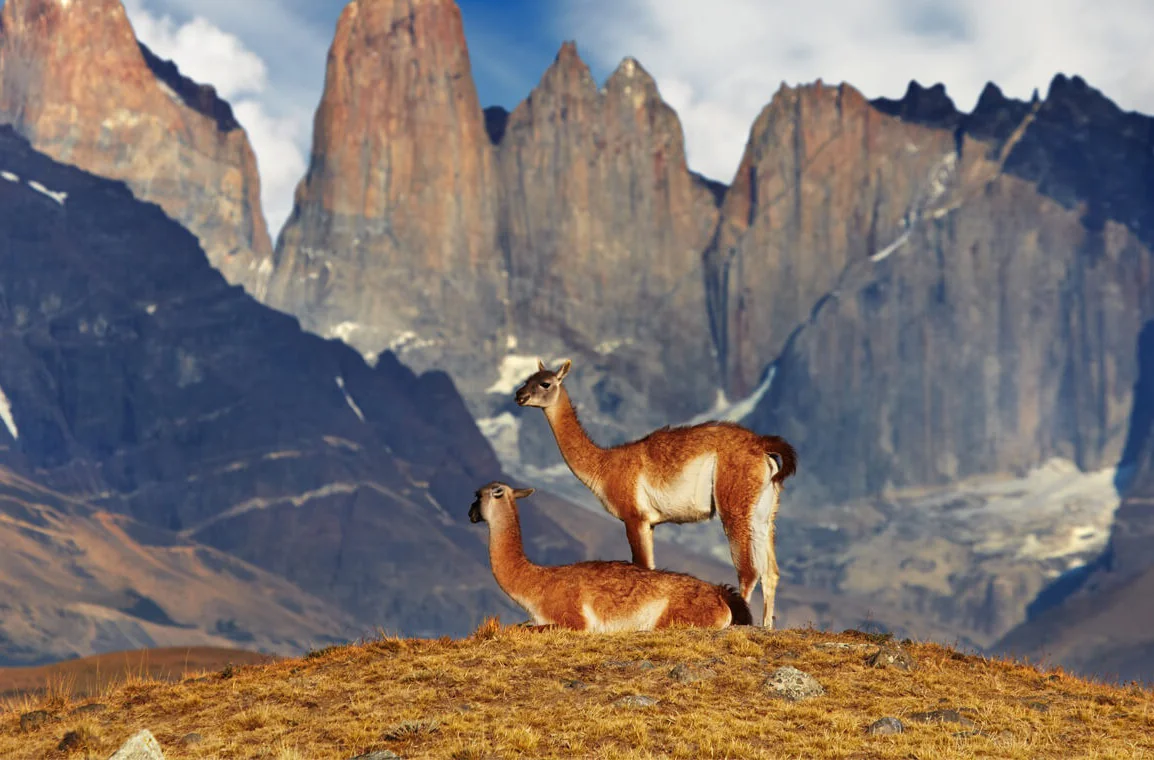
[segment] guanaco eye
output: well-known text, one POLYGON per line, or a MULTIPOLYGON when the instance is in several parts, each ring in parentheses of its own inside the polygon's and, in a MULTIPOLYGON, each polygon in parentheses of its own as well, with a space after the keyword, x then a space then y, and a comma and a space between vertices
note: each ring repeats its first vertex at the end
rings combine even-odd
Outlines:
POLYGON ((496 498, 500 498, 503 494, 503 490, 501 489, 495 489, 492 493, 492 495, 496 498))
POLYGON ((547 389, 551 386, 551 382, 543 382, 542 381, 541 386, 543 389, 547 389))

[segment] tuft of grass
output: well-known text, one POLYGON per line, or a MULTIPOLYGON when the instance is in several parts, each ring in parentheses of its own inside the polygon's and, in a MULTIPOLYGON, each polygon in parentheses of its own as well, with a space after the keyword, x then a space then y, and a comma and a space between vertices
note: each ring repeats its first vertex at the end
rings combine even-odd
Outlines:
POLYGON ((138 729, 150 728, 169 758, 346 758, 386 749, 405 757, 477 760, 484 758, 786 758, 809 757, 943 760, 958 757, 1028 758, 1066 756, 1114 760, 1154 756, 1154 693, 1135 684, 1112 686, 1009 660, 962 654, 932 643, 898 642, 884 635, 848 631, 836 634, 807 629, 767 631, 756 627, 594 635, 555 630, 537 631, 488 619, 465 639, 412 640, 388 637, 320 650, 302 658, 238 667, 175 683, 153 680, 144 672, 99 694, 103 711, 74 713, 87 698, 74 696, 62 682, 0 714, 0 758, 106 757, 138 729), (821 682, 826 695, 797 703, 773 697, 762 688, 769 673, 786 664, 807 672, 821 682), (868 667, 868 655, 882 646, 904 646, 919 664, 914 671, 868 667), (715 676, 685 684, 668 675, 677 664, 709 668, 715 676), (906 724, 902 734, 873 737, 865 728, 886 715, 906 724), (913 715, 951 709, 968 722, 917 721, 913 715), (23 732, 20 715, 44 709, 51 716, 23 732), (657 703, 643 708, 619 699, 629 696, 647 696, 657 703), (198 743, 181 743, 191 731, 202 735, 198 743))

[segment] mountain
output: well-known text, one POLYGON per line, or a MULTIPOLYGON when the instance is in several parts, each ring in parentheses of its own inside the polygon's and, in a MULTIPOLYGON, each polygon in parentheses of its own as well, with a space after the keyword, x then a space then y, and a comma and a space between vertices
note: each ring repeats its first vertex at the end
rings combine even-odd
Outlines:
MULTIPOLYGON (((452 0, 356 0, 344 8, 330 52, 310 164, 272 258, 262 258, 248 147, 224 103, 134 43, 118 2, 85 5, 9 0, 0 19, 0 113, 48 154, 118 179, 190 228, 225 275, 329 342, 226 288, 180 233, 176 260, 140 261, 126 250, 160 245, 160 221, 139 224, 125 202, 120 231, 95 223, 92 241, 70 227, 68 248, 38 238, 64 235, 39 217, 13 217, 12 246, 79 269, 63 281, 39 271, 39 258, 8 262, 11 276, 34 284, 11 305, 18 369, 0 369, 22 438, 0 461, 71 497, 234 554, 360 616, 458 630, 493 590, 468 592, 449 576, 485 577, 483 546, 453 524, 450 503, 501 469, 532 482, 571 483, 540 414, 515 407, 510 392, 542 359, 574 358, 568 385, 594 438, 608 444, 691 418, 728 417, 795 443, 803 466, 787 490, 779 527, 781 563, 792 585, 886 607, 888 616, 952 627, 976 643, 996 639, 1102 566, 1122 585, 1145 571, 1144 544, 1154 530, 1143 494, 1152 414, 1143 400, 1141 342, 1154 313, 1150 270, 1154 230, 1154 118, 1125 112, 1078 77, 1055 76, 1044 97, 1014 101, 989 84, 972 113, 958 112, 942 87, 911 84, 904 98, 868 100, 848 84, 781 87, 752 125, 744 157, 729 187, 688 171, 680 123, 641 64, 628 57, 600 87, 570 42, 512 113, 478 103, 459 11, 452 0), (228 200, 207 223, 184 206, 188 187, 225 186, 228 200), (124 97, 92 101, 91 72, 125 84, 124 97), (167 191, 136 163, 151 153, 180 160, 163 167, 167 191), (215 233, 236 235, 252 254, 222 260, 215 233), (434 569, 416 568, 408 552, 423 539, 436 545, 434 569), (388 525, 394 562, 368 543, 388 525), (430 582, 438 598, 413 600, 402 589, 430 582), (381 570, 404 578, 395 586, 374 583, 381 570), (115 234, 137 241, 112 252, 115 234), (123 118, 107 104, 130 103, 123 118), (28 95, 41 77, 46 95, 28 95)), ((558 522, 566 507, 542 506, 539 545, 568 558, 589 550, 558 522)), ((725 555, 709 525, 664 531, 671 541, 725 555)), ((40 178, 41 202, 71 204, 40 178)))
POLYGON ((542 423, 510 404, 511 389, 543 358, 574 357, 573 393, 595 438, 610 444, 753 395, 758 402, 747 423, 794 440, 807 464, 796 488, 817 504, 990 473, 1021 474, 1059 456, 1089 471, 1118 462, 1131 413, 1137 335, 1154 310, 1150 295, 1152 119, 1124 112, 1079 78, 1055 77, 1045 98, 1016 102, 990 84, 972 113, 959 113, 941 86, 911 85, 904 99, 869 101, 848 84, 781 87, 752 125, 745 155, 730 187, 708 182, 687 170, 680 124, 639 62, 627 58, 599 89, 572 43, 566 43, 533 92, 511 112, 479 108, 457 7, 451 0, 408 2, 361 0, 346 7, 332 47, 309 173, 298 189, 296 209, 278 246, 269 304, 300 316, 310 330, 343 338, 369 356, 392 346, 412 366, 447 370, 486 429, 515 437, 508 454, 539 468, 561 463, 542 423), (397 85, 368 89, 369 79, 397 85))
MULTIPOLYGON (((667 424, 724 416, 792 441, 803 463, 781 512, 781 561, 793 583, 866 596, 962 629, 971 640, 991 643, 1022 620, 1039 591, 1104 548, 1115 510, 1124 525, 1130 510, 1111 486, 1134 430, 1139 334, 1154 315, 1151 257, 1154 233, 1154 119, 1123 111, 1082 79, 1060 75, 1028 102, 1008 98, 991 82, 969 114, 957 109, 942 86, 911 83, 903 98, 869 100, 849 84, 781 86, 752 125, 742 162, 728 187, 693 174, 686 166, 681 125, 640 63, 627 58, 600 87, 570 42, 512 113, 477 103, 458 11, 452 0, 360 0, 347 7, 333 44, 309 174, 298 189, 296 210, 278 245, 273 281, 303 283, 269 300, 321 334, 341 337, 370 357, 390 347, 412 366, 448 372, 508 471, 558 487, 571 480, 540 414, 513 406, 511 391, 542 359, 574 358, 570 390, 595 440, 608 445, 667 424), (987 519, 996 549, 958 518, 987 519), (886 557, 885 541, 898 542, 910 555, 886 557), (939 542, 940 555, 920 558, 918 546, 939 542), (1006 493, 1029 494, 1016 516, 1006 493), (399 86, 365 88, 370 78, 399 86), (878 583, 860 582, 866 566, 878 583)), ((726 547, 709 527, 680 526, 669 539, 723 557, 726 547)), ((1154 532, 1154 522, 1137 517, 1136 536, 1154 532)))
POLYGON ((254 153, 230 106, 218 97, 213 87, 196 84, 138 42, 120 0, 65 2, 58 0, 6 0, 0 10, 0 123, 10 124, 39 150, 59 160, 107 177, 125 181, 138 197, 155 203, 198 236, 211 261, 228 279, 260 292, 268 272, 271 243, 260 203, 260 182, 254 153))
MULTIPOLYGON (((877 148, 906 183, 879 182, 874 188, 853 176, 853 163, 825 156, 838 145, 806 141, 805 171, 757 172, 790 179, 786 197, 818 197, 820 187, 859 187, 851 205, 832 217, 859 220, 856 231, 876 230, 857 246, 824 246, 818 241, 848 239, 830 228, 790 246, 790 232, 762 231, 796 262, 822 251, 841 251, 830 275, 801 301, 792 331, 776 358, 773 385, 748 420, 754 427, 782 433, 804 453, 822 499, 839 500, 906 486, 940 484, 981 473, 1022 473, 1054 456, 1070 459, 1085 471, 1114 465, 1123 453, 1134 401, 1139 333, 1154 313, 1151 250, 1154 234, 1154 118, 1123 112, 1080 79, 1058 76, 1044 99, 1026 103, 1006 99, 990 85, 971 114, 949 113, 946 103, 911 88, 903 102, 868 104, 838 88, 816 87, 810 97, 843 114, 867 109, 873 122, 866 153, 872 155, 874 139, 893 138, 877 148)), ((780 95, 766 113, 813 114, 814 122, 826 123, 820 112, 780 95)), ((764 258, 756 224, 745 235, 754 244, 746 272, 764 258)), ((781 270, 773 281, 796 281, 790 270, 781 270)), ((843 129, 840 139, 859 144, 853 132, 843 129)), ((776 195, 767 187, 758 198, 776 195)))
MULTIPOLYGON (((467 522, 466 509, 478 484, 506 475, 448 376, 439 370, 416 375, 387 351, 371 367, 347 345, 302 331, 296 319, 262 305, 212 267, 195 237, 153 204, 137 200, 126 185, 53 161, 5 126, 0 128, 0 403, 0 535, 13 553, 0 560, 0 598, 11 610, 0 626, 0 652, 7 661, 23 663, 134 646, 241 645, 289 654, 328 640, 352 638, 378 629, 415 636, 461 635, 492 614, 516 623, 525 616, 498 588, 490 571, 485 531, 467 522)), ((540 563, 629 556, 621 522, 540 492, 522 508, 528 554, 540 563)), ((900 631, 948 633, 907 612, 794 586, 780 592, 781 620, 841 628, 879 619, 900 631)), ((661 565, 732 583, 733 568, 661 540, 656 549, 661 565)))
MULTIPOLYGON (((261 305, 214 270, 194 237, 156 206, 136 200, 127 187, 49 160, 5 127, 0 132, 0 354, 0 382, 7 409, 0 435, 8 465, 44 486, 108 512, 250 563, 334 604, 364 625, 417 633, 465 630, 487 612, 513 610, 491 579, 483 538, 467 527, 463 511, 477 485, 500 474, 500 467, 444 372, 417 376, 386 353, 373 368, 349 347, 302 332, 296 320, 261 305)), ((533 516, 533 534, 551 556, 575 556, 575 544, 547 518, 533 516)))
MULTIPOLYGON (((438 367, 451 373, 477 417, 488 418, 511 406, 511 382, 521 379, 537 354, 579 353, 570 383, 598 399, 584 417, 597 432, 616 438, 658 423, 666 413, 690 414, 714 402, 717 380, 705 312, 700 255, 717 219, 717 188, 688 172, 680 123, 645 70, 630 58, 599 88, 571 42, 565 45, 534 91, 513 113, 479 107, 458 7, 452 0, 360 0, 345 7, 329 54, 325 89, 317 114, 310 171, 298 187, 295 208, 279 240, 267 303, 300 317, 307 330, 341 338, 371 357, 390 348, 415 368, 438 367), (676 375, 666 372, 667 362, 684 362, 698 371, 676 375)), ((528 438, 521 450, 531 458, 540 447, 528 438)))

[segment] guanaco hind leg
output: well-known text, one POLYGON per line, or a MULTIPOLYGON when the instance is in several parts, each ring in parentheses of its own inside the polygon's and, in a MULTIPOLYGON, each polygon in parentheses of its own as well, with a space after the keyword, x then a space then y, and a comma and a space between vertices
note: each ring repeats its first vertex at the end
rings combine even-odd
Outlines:
POLYGON ((773 544, 774 533, 772 523, 776 510, 776 493, 770 482, 771 468, 760 462, 754 465, 747 461, 729 463, 720 461, 714 489, 723 526, 730 545, 731 554, 738 577, 740 593, 747 603, 751 602, 753 591, 761 580, 764 602, 762 626, 772 627, 773 611, 778 572, 773 544))
POLYGON ((768 531, 764 549, 765 554, 764 565, 760 574, 764 601, 762 626, 773 628, 775 621, 775 600, 776 590, 779 580, 779 568, 776 558, 776 519, 780 498, 780 486, 768 482, 760 499, 770 501, 771 505, 768 510, 768 531))

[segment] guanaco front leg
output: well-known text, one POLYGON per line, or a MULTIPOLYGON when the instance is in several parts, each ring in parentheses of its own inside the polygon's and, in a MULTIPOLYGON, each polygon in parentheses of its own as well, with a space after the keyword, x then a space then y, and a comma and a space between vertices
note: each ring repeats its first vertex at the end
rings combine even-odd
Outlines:
POLYGON ((633 564, 650 569, 655 569, 653 553, 653 532, 652 527, 649 523, 639 519, 626 521, 626 529, 628 541, 631 549, 633 564))

